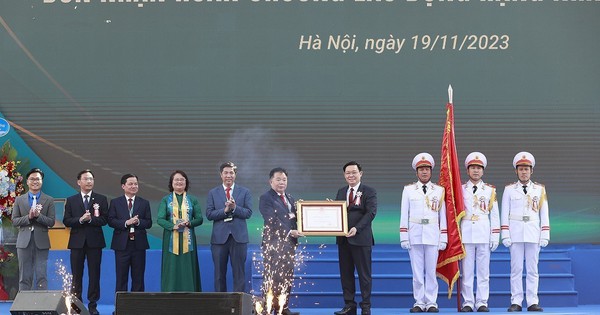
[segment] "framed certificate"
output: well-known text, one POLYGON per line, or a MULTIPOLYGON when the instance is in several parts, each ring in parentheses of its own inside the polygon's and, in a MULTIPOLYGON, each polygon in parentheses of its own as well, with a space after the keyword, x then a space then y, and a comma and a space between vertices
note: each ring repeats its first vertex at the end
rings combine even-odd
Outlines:
POLYGON ((347 234, 348 230, 346 201, 298 201, 296 205, 298 218, 298 231, 307 236, 342 236, 347 234))

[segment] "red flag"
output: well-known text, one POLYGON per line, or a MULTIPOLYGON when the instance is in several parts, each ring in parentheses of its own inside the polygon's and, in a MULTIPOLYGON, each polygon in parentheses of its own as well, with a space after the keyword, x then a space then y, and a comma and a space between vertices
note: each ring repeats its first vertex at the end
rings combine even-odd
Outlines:
POLYGON ((454 284, 459 279, 459 267, 458 262, 465 257, 465 252, 462 244, 459 224, 461 219, 465 214, 464 200, 462 194, 462 185, 460 175, 460 171, 455 142, 453 105, 449 102, 446 107, 447 112, 447 117, 444 129, 441 153, 441 163, 439 184, 445 188, 445 200, 447 224, 448 241, 447 248, 439 253, 436 274, 448 284, 448 297, 451 297, 454 284))

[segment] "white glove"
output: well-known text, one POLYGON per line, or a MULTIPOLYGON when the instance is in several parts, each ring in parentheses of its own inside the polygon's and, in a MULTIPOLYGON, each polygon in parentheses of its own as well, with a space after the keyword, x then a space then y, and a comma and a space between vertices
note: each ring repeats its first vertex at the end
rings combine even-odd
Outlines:
POLYGON ((497 241, 495 242, 491 242, 490 245, 490 249, 492 252, 496 250, 499 244, 497 241))
POLYGON ((542 247, 546 247, 548 245, 549 241, 546 239, 541 239, 539 244, 541 248, 542 247))
POLYGON ((410 243, 409 241, 401 241, 401 248, 407 250, 409 250, 411 248, 410 243))
POLYGON ((510 247, 512 244, 512 242, 510 238, 506 238, 502 240, 503 245, 506 247, 510 247))
POLYGON ((438 248, 438 250, 442 251, 446 249, 447 245, 447 243, 445 242, 441 242, 443 243, 439 243, 438 248))

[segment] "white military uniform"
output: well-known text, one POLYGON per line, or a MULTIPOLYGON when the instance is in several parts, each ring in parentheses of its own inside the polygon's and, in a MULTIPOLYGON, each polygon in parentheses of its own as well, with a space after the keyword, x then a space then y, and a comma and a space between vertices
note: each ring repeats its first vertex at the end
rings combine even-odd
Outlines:
MULTIPOLYGON (((461 292, 463 299, 463 307, 468 306, 475 310, 482 306, 488 306, 489 290, 489 269, 491 252, 497 248, 499 242, 500 226, 499 210, 496 195, 496 188, 481 181, 475 184, 470 180, 463 185, 463 195, 465 207, 465 215, 461 222, 461 237, 466 254, 462 262, 462 281, 461 292), (477 284, 476 301, 474 294, 473 286, 476 267, 477 284)), ((465 164, 467 169, 472 165, 478 165, 484 168, 487 167, 487 159, 481 152, 473 152, 466 157, 465 164)))
MULTIPOLYGON (((508 240, 511 245, 509 246, 511 258, 511 304, 522 305, 523 297, 523 285, 522 281, 523 269, 523 262, 525 258, 526 274, 526 298, 528 307, 534 304, 539 304, 538 293, 539 276, 538 271, 538 265, 540 245, 545 247, 548 243, 550 238, 549 211, 545 187, 538 183, 530 182, 526 184, 526 194, 523 188, 524 184, 518 182, 507 185, 504 191, 502 201, 501 226, 501 236, 504 244, 508 240)), ((533 168, 535 161, 532 155, 526 152, 522 152, 516 155, 513 164, 521 165, 517 158, 524 154, 533 168)))
MULTIPOLYGON (((426 183, 416 182, 404 187, 402 195, 400 226, 400 243, 408 241, 410 245, 409 253, 413 278, 413 295, 416 301, 414 305, 425 311, 431 307, 437 307, 438 284, 436 276, 436 270, 439 247, 447 245, 447 229, 446 212, 444 200, 445 191, 443 187, 430 182, 426 183), (426 194, 423 189, 424 184, 427 188, 426 194)), ((431 158, 431 166, 433 169, 433 158, 431 158)), ((417 168, 413 162, 413 168, 417 168)))
POLYGON ((462 284, 461 291, 464 301, 462 306, 469 306, 475 310, 482 306, 488 306, 487 302, 489 297, 489 271, 491 248, 495 249, 498 245, 500 232, 500 221, 498 204, 496 198, 496 188, 481 181, 475 185, 469 180, 463 187, 463 197, 466 210, 465 216, 461 222, 461 232, 462 240, 466 253, 466 255, 462 262, 462 284), (476 272, 477 276, 477 284, 476 301, 474 297, 473 285, 475 272, 475 266, 477 266, 476 272), (474 194, 473 187, 477 187, 474 194))

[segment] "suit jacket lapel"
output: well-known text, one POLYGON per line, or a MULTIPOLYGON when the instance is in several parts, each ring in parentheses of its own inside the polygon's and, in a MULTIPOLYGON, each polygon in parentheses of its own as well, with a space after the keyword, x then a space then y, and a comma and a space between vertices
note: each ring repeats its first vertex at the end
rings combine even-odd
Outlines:
POLYGON ((291 209, 290 207, 290 212, 296 213, 295 201, 294 200, 291 196, 286 193, 286 197, 287 199, 290 203, 291 209))
POLYGON ((121 200, 118 202, 122 203, 122 207, 126 210, 126 217, 129 217, 129 211, 127 197, 124 195, 119 198, 121 200))
MULTIPOLYGON (((88 198, 88 203, 90 208, 93 209, 93 205, 95 202, 95 198, 97 194, 93 192, 92 191, 92 195, 91 193, 89 200, 88 198)), ((83 203, 83 199, 81 199, 82 201, 82 205, 83 203)))
POLYGON ((239 189, 234 189, 231 191, 231 195, 233 199, 237 201, 237 200, 239 196, 239 189))
POLYGON ((46 201, 48 198, 49 200, 48 196, 43 193, 40 193, 40 195, 39 199, 37 203, 43 205, 46 201))
POLYGON ((22 211, 21 215, 25 215, 25 214, 29 213, 30 208, 31 208, 29 204, 29 195, 25 193, 24 198, 21 199, 21 207, 22 211))
MULTIPOLYGON (((77 204, 82 211, 83 212, 85 212, 85 210, 89 210, 90 209, 85 209, 85 206, 83 200, 83 198, 80 193, 79 196, 77 204)), ((88 205, 89 205, 93 204, 91 202, 92 198, 90 195, 90 198, 88 200, 88 205)))

